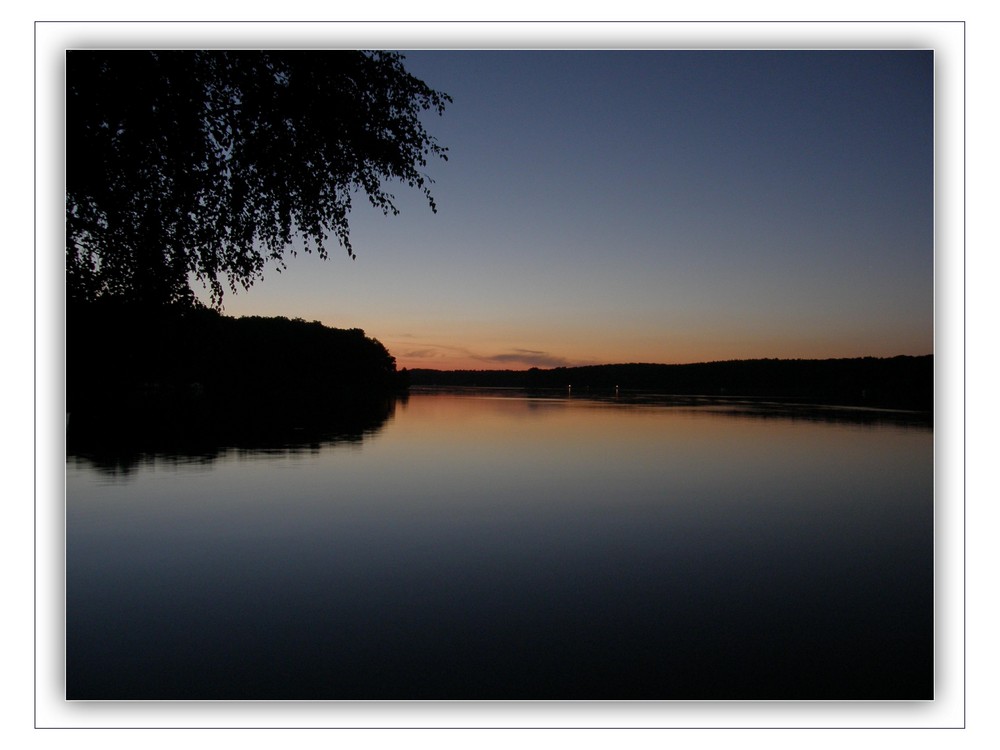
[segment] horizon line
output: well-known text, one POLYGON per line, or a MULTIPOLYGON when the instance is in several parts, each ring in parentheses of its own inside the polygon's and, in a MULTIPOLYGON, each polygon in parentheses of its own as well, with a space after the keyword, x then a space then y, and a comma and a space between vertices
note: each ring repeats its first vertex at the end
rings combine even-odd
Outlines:
POLYGON ((576 365, 561 365, 553 367, 501 368, 465 368, 403 367, 407 371, 456 372, 513 372, 548 371, 564 369, 577 369, 601 367, 642 366, 659 366, 674 367, 709 364, 722 364, 738 362, 816 362, 871 360, 886 360, 904 358, 915 358, 934 357, 934 352, 916 355, 902 354, 884 356, 864 355, 849 357, 757 357, 670 363, 666 362, 616 362, 576 365))

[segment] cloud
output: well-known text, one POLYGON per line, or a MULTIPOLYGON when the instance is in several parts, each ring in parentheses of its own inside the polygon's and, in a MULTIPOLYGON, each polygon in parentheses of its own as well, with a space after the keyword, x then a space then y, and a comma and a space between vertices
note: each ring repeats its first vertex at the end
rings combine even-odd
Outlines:
POLYGON ((411 346, 418 343, 419 347, 400 352, 402 356, 417 358, 439 358, 457 354, 457 355, 472 358, 479 358, 465 347, 440 344, 432 342, 421 341, 411 343, 411 346))
POLYGON ((439 349, 429 348, 422 349, 410 350, 400 353, 400 356, 416 359, 428 359, 439 358, 444 356, 439 349))
POLYGON ((474 365, 470 368, 470 363, 478 361, 495 368, 516 369, 533 367, 550 368, 576 364, 562 357, 540 350, 516 347, 494 354, 484 354, 465 347, 426 341, 412 341, 408 342, 411 348, 400 348, 396 355, 411 362, 426 362, 426 365, 415 364, 415 366, 434 366, 436 361, 444 360, 453 361, 458 356, 464 363, 457 366, 461 369, 473 369, 474 365))
POLYGON ((519 363, 523 365, 539 367, 554 367, 567 366, 569 361, 564 358, 543 351, 515 348, 509 352, 479 357, 484 360, 504 364, 519 363))

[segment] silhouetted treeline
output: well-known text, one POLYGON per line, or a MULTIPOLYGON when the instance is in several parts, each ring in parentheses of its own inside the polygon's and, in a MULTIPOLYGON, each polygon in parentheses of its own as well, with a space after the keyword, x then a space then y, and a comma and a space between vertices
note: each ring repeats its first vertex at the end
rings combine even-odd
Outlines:
POLYGON ((814 403, 933 411, 933 355, 884 358, 863 358, 812 360, 757 359, 674 365, 658 364, 619 364, 522 370, 468 370, 446 371, 417 369, 409 370, 410 384, 420 386, 463 386, 566 390, 571 385, 574 393, 626 391, 656 392, 660 394, 765 398, 814 403))
POLYGON ((171 445, 196 441, 210 444, 221 439, 236 444, 285 430, 327 430, 335 423, 337 432, 358 433, 384 422, 388 412, 376 407, 404 385, 394 359, 379 341, 365 336, 361 329, 342 330, 299 319, 252 317, 232 318, 206 308, 170 307, 143 308, 113 303, 89 303, 67 307, 67 385, 68 439, 71 449, 80 441, 113 442, 123 445, 171 445))

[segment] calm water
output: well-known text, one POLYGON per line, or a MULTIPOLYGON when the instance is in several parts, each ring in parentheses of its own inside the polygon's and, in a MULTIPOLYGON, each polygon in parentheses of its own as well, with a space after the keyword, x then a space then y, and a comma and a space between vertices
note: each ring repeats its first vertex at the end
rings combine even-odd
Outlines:
POLYGON ((380 427, 360 437, 266 450, 222 449, 206 456, 152 456, 122 466, 71 455, 67 463, 67 697, 74 699, 924 699, 933 698, 933 433, 927 426, 793 418, 768 411, 478 395, 413 394, 380 427))

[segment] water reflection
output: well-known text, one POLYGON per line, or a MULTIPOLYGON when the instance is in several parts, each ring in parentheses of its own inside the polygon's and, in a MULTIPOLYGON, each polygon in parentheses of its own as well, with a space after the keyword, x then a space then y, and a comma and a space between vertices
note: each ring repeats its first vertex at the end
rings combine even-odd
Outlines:
POLYGON ((542 402, 551 401, 560 402, 569 401, 614 404, 625 406, 658 406, 679 410, 687 407, 703 414, 710 412, 756 419, 784 419, 834 423, 861 424, 880 424, 932 428, 934 413, 926 411, 816 404, 805 399, 731 398, 716 396, 693 396, 658 394, 649 392, 589 389, 575 393, 553 389, 454 387, 424 387, 411 388, 413 393, 433 395, 450 395, 518 399, 532 409, 542 402))
POLYGON ((407 395, 360 399, 340 404, 336 409, 308 419, 293 420, 272 418, 260 414, 249 420, 223 423, 212 421, 210 416, 188 419, 183 429, 153 421, 144 421, 140 415, 125 424, 120 420, 109 422, 94 420, 70 422, 67 427, 67 454, 70 459, 86 461, 99 471, 113 475, 127 475, 143 464, 207 464, 234 453, 281 454, 304 451, 316 453, 326 445, 359 444, 380 432, 394 416, 398 404, 405 404, 407 395))
POLYGON ((359 443, 322 442, 305 450, 221 451, 207 462, 145 462, 124 483, 73 460, 67 467, 67 688, 70 699, 926 699, 933 698, 933 437, 930 429, 804 419, 735 417, 724 410, 643 404, 621 405, 581 399, 413 394, 385 427, 359 443))

